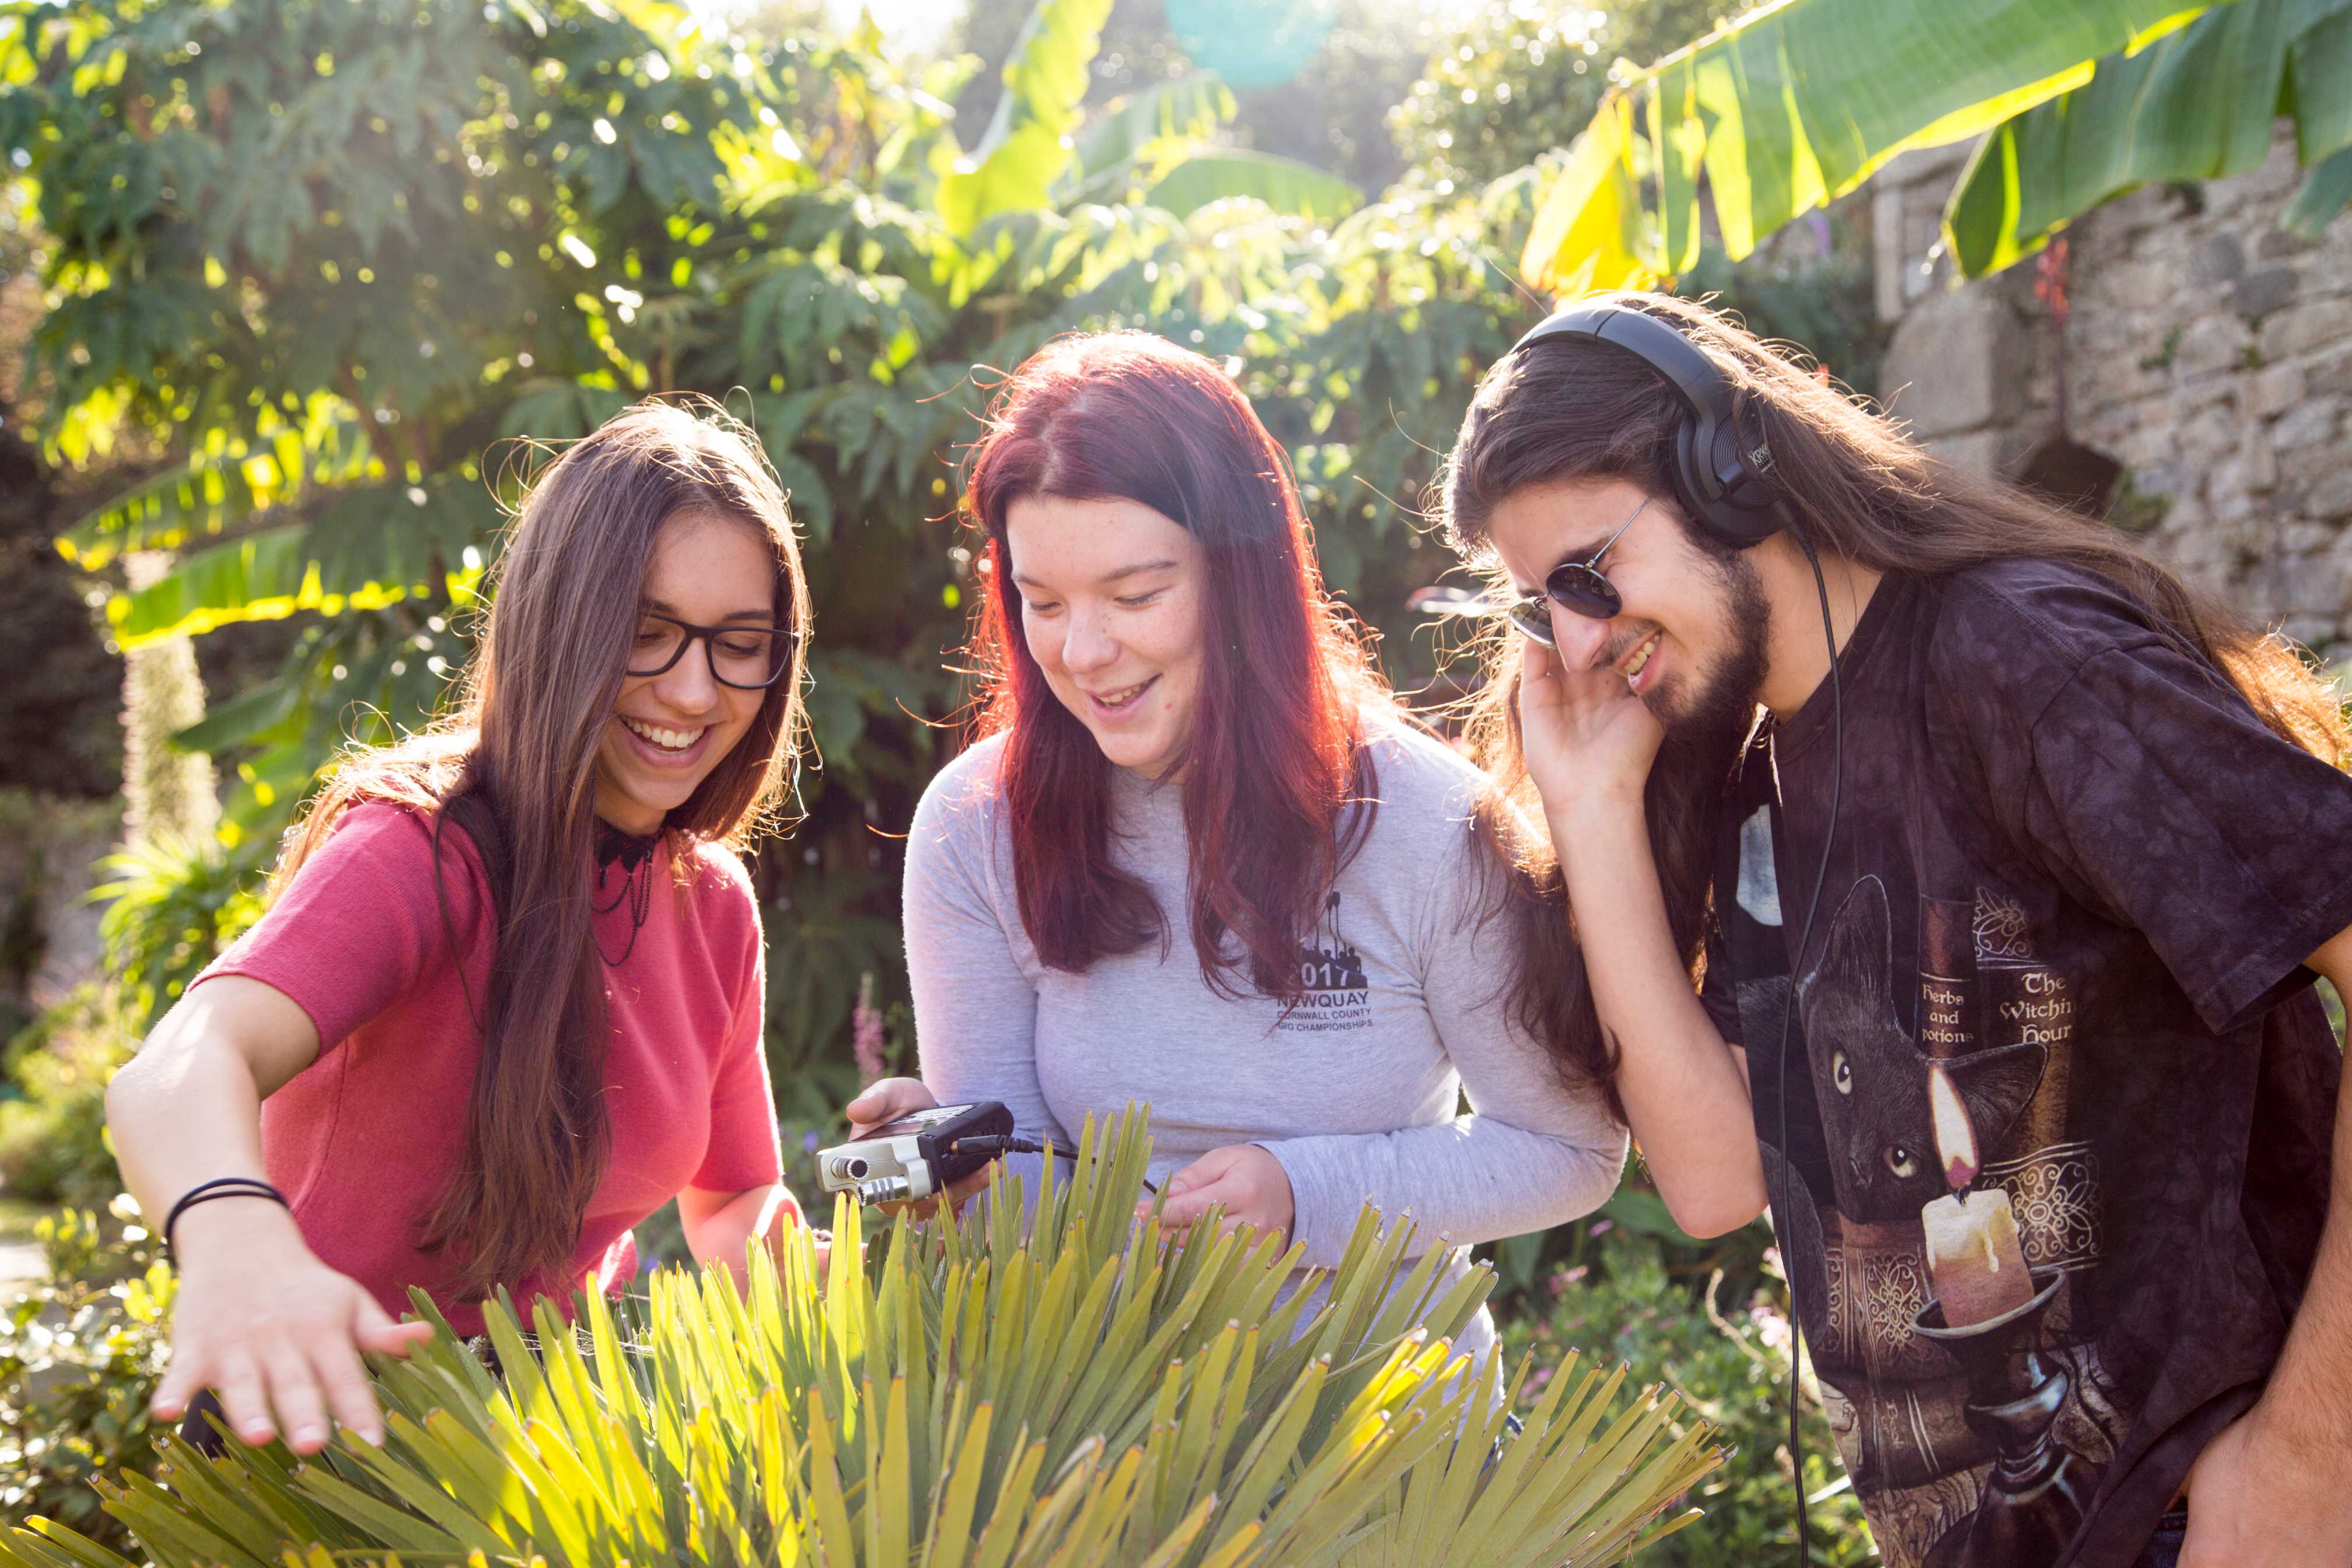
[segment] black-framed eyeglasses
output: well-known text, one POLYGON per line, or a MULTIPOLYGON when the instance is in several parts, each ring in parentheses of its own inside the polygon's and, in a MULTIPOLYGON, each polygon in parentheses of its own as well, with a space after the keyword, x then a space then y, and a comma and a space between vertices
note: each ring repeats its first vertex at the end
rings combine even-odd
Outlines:
POLYGON ((738 689, 755 690, 772 685, 789 667, 796 633, 788 628, 738 624, 711 626, 698 625, 651 612, 642 612, 628 657, 625 673, 631 677, 652 677, 669 672, 695 642, 704 643, 711 674, 719 684, 738 689))
POLYGON ((1547 648, 1555 646, 1549 605, 1553 602, 1586 618, 1609 621, 1622 612, 1622 596, 1599 569, 1604 557, 1651 503, 1647 497, 1593 554, 1583 560, 1564 562, 1554 568, 1545 580, 1543 591, 1517 600, 1504 608, 1504 614, 1520 632, 1547 648))

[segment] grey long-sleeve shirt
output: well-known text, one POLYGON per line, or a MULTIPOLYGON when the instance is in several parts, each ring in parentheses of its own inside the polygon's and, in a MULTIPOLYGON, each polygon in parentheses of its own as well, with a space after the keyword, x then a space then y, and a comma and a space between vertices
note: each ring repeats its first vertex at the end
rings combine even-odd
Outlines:
MULTIPOLYGON (((1210 988, 1189 937, 1188 845, 1179 788, 1113 768, 1115 860, 1153 893, 1172 936, 1074 974, 1043 967, 1021 921, 997 769, 1002 740, 982 741, 942 770, 916 813, 907 860, 904 920, 923 1079, 943 1103, 1002 1101, 1023 1133, 1071 1149, 1088 1113, 1100 1119, 1137 1101, 1151 1106, 1154 1182, 1213 1148, 1255 1143, 1279 1160, 1294 1190, 1294 1232, 1312 1267, 1335 1265, 1364 1203, 1415 1223, 1415 1253, 1444 1241, 1454 1249, 1440 1289, 1467 1271, 1469 1245, 1559 1224, 1596 1207, 1615 1188, 1627 1138, 1595 1097, 1570 1094, 1542 1051, 1508 1020, 1507 929, 1481 917, 1500 884, 1479 875, 1469 820, 1480 774, 1439 741, 1385 719, 1372 727, 1380 808, 1360 851, 1336 879, 1328 910, 1299 953, 1307 999, 1288 1010, 1270 998, 1222 997, 1210 988)), ((1494 1332, 1483 1311, 1456 1348, 1482 1355, 1494 1332)))

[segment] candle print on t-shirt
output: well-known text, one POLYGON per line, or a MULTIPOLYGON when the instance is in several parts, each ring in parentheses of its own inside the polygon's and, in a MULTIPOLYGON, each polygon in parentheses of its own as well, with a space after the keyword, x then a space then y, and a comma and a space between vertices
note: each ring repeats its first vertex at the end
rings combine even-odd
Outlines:
MULTIPOLYGON (((2044 1092, 2065 1082, 2050 1065, 2066 1051, 2063 1034, 2022 1025, 2026 1009, 1998 998, 2063 992, 2060 977, 2038 967, 1997 989, 1980 988, 1981 962, 1974 952, 1936 954, 1944 975, 1896 975, 1885 886, 1874 876, 1857 881, 1829 919, 1817 962, 1799 986, 1791 1049, 1801 1042, 1822 1145, 1815 1182, 1791 1182, 1788 1207, 1811 1213, 1793 1228, 1810 1255, 1791 1264, 1820 1285, 1799 1301, 1832 1425, 1890 1563, 1988 1564, 2049 1560, 2075 1534, 2113 1447, 2097 1345, 2074 1330, 2069 1274, 2096 1263, 2064 1218, 2096 1203, 2094 1190, 2059 1206, 2044 1201, 2043 1172, 2064 1151, 2032 1141, 2063 1122, 2064 1107, 2044 1092), (1938 1027, 1974 1049, 1932 1055, 1919 1048, 1894 1009, 1896 985, 1945 998, 1938 1027), (1970 1016, 1959 998, 1979 1001, 1992 1016, 1970 1016)), ((1999 894, 1979 893, 1976 904, 2000 909, 1999 894)))
POLYGON ((1889 1568, 2128 1568, 2210 1438, 2252 1405, 2275 1362, 2318 1249, 2341 1056, 2300 963, 2352 921, 2352 779, 2271 731, 2224 679, 2103 580, 2057 563, 2010 559, 1933 579, 1891 574, 1879 584, 1838 658, 1839 678, 1794 712, 1768 718, 1735 768, 1717 833, 1703 1000, 1723 1039, 1746 1050, 1772 1217, 1840 1449, 1889 1568))

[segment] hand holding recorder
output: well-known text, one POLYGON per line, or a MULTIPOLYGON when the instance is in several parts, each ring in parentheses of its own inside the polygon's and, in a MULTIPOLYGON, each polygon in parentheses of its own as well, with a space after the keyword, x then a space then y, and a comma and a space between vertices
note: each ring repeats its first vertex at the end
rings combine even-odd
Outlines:
POLYGON ((1012 1113, 996 1102, 942 1107, 919 1078, 880 1079, 846 1106, 854 1134, 849 1142, 818 1152, 820 1181, 826 1191, 856 1191, 865 1202, 879 1205, 912 1203, 928 1214, 942 1193, 956 1208, 986 1186, 988 1164, 1007 1152, 1043 1153, 1042 1145, 1014 1137, 1012 1113))

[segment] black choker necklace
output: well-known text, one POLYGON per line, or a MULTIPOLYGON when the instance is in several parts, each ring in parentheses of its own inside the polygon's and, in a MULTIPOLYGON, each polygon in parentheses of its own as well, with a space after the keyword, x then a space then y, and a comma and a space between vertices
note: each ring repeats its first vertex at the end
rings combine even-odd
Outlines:
POLYGON ((593 913, 602 916, 627 903, 631 920, 630 935, 622 953, 616 956, 605 953, 598 938, 598 954, 609 967, 618 967, 631 955, 637 934, 650 912, 653 854, 660 842, 661 834, 632 835, 599 820, 596 837, 597 894, 604 894, 615 864, 621 868, 620 886, 608 902, 592 904, 593 913))
POLYGON ((639 864, 650 857, 660 841, 660 831, 649 835, 635 835, 625 832, 602 819, 597 819, 596 856, 600 868, 609 867, 617 861, 628 871, 634 872, 639 864))

